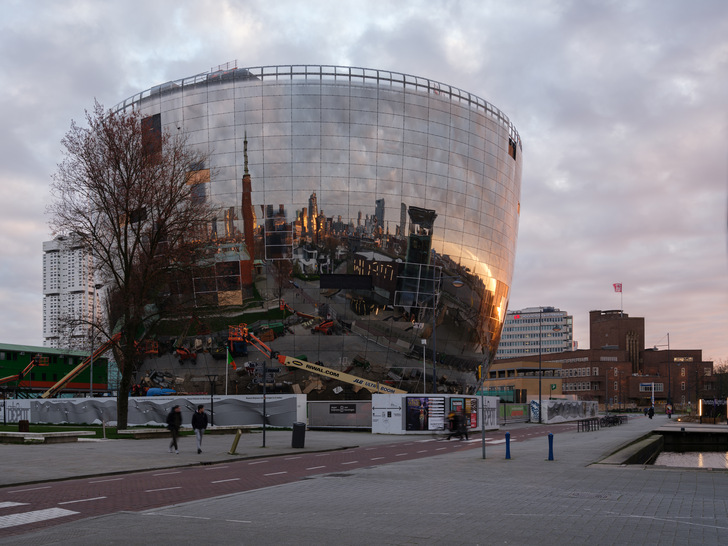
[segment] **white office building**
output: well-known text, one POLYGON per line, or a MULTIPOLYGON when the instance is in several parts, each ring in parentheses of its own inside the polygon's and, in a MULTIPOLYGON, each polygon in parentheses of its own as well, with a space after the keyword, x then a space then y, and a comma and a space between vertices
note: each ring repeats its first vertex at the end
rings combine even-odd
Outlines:
POLYGON ((520 310, 508 310, 498 350, 495 359, 501 359, 555 353, 574 350, 577 348, 573 338, 573 317, 566 312, 553 307, 533 307, 520 310))
MULTIPOLYGON (((94 286, 92 257, 75 236, 59 236, 50 241, 43 242, 43 343, 44 347, 81 349, 89 345, 90 338, 90 325, 93 315, 94 286)), ((98 312, 98 294, 96 294, 96 303, 98 312)))

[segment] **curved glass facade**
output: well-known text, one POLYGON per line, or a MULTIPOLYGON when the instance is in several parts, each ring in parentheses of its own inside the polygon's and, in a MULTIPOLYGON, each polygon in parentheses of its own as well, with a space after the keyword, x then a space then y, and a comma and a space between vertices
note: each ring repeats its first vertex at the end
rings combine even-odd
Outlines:
POLYGON ((194 280, 197 305, 276 305, 290 313, 288 332, 269 343, 282 354, 301 355, 335 369, 361 368, 360 373, 389 379, 407 390, 422 389, 421 372, 425 364, 429 392, 434 354, 439 382, 474 385, 476 367, 495 354, 506 314, 517 240, 522 158, 520 136, 504 114, 484 100, 462 90, 427 79, 378 70, 327 66, 275 66, 240 69, 232 67, 156 86, 125 101, 116 108, 138 107, 150 126, 188 133, 191 143, 210 153, 210 164, 198 166, 193 180, 197 196, 220 206, 218 219, 210 227, 210 236, 217 243, 216 268, 194 280))

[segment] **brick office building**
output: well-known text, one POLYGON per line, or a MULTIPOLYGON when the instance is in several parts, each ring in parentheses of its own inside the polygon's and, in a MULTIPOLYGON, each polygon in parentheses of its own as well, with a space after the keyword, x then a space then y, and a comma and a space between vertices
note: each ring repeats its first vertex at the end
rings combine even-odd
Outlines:
MULTIPOLYGON (((671 400, 680 410, 695 405, 700 398, 713 398, 715 391, 712 362, 703 362, 701 349, 675 349, 661 350, 644 347, 644 318, 630 317, 621 311, 590 311, 590 349, 498 360, 491 365, 486 378, 486 388, 503 388, 507 383, 520 384, 518 370, 531 368, 538 377, 538 364, 551 375, 560 377, 561 395, 572 395, 581 400, 595 400, 609 409, 639 407, 651 404, 653 393, 656 405, 663 405, 671 400)), ((551 395, 550 384, 544 381, 545 372, 542 377, 541 396, 547 398, 551 395)), ((537 399, 539 394, 529 383, 527 399, 537 399)))

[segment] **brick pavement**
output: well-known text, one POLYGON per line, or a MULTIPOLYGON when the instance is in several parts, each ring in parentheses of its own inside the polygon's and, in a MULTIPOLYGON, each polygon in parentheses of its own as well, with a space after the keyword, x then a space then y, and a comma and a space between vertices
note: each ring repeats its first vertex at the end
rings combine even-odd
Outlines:
MULTIPOLYGON (((547 461, 548 449, 545 437, 519 440, 511 445, 512 460, 504 460, 504 444, 487 446, 487 458, 482 460, 478 441, 473 448, 427 458, 318 475, 283 485, 135 513, 122 513, 78 521, 8 539, 4 543, 43 544, 125 544, 193 542, 223 544, 497 544, 724 544, 728 542, 728 474, 724 471, 591 464, 664 422, 659 417, 652 421, 639 417, 624 425, 595 432, 562 431, 554 435, 554 461, 547 461)), ((358 437, 360 444, 390 439, 370 435, 358 437)), ((308 430, 307 437, 313 444, 316 434, 308 430)), ((339 444, 346 443, 340 432, 335 434, 339 444)), ((337 443, 329 437, 330 448, 337 443)))

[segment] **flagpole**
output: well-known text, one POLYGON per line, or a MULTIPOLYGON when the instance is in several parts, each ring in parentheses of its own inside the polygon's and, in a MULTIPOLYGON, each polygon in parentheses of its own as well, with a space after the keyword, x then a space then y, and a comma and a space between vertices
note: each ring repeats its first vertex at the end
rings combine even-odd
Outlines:
POLYGON ((225 394, 227 397, 228 393, 228 383, 229 385, 228 376, 228 369, 230 365, 229 362, 229 349, 230 348, 226 347, 226 359, 225 372, 226 370, 225 379, 225 394))

